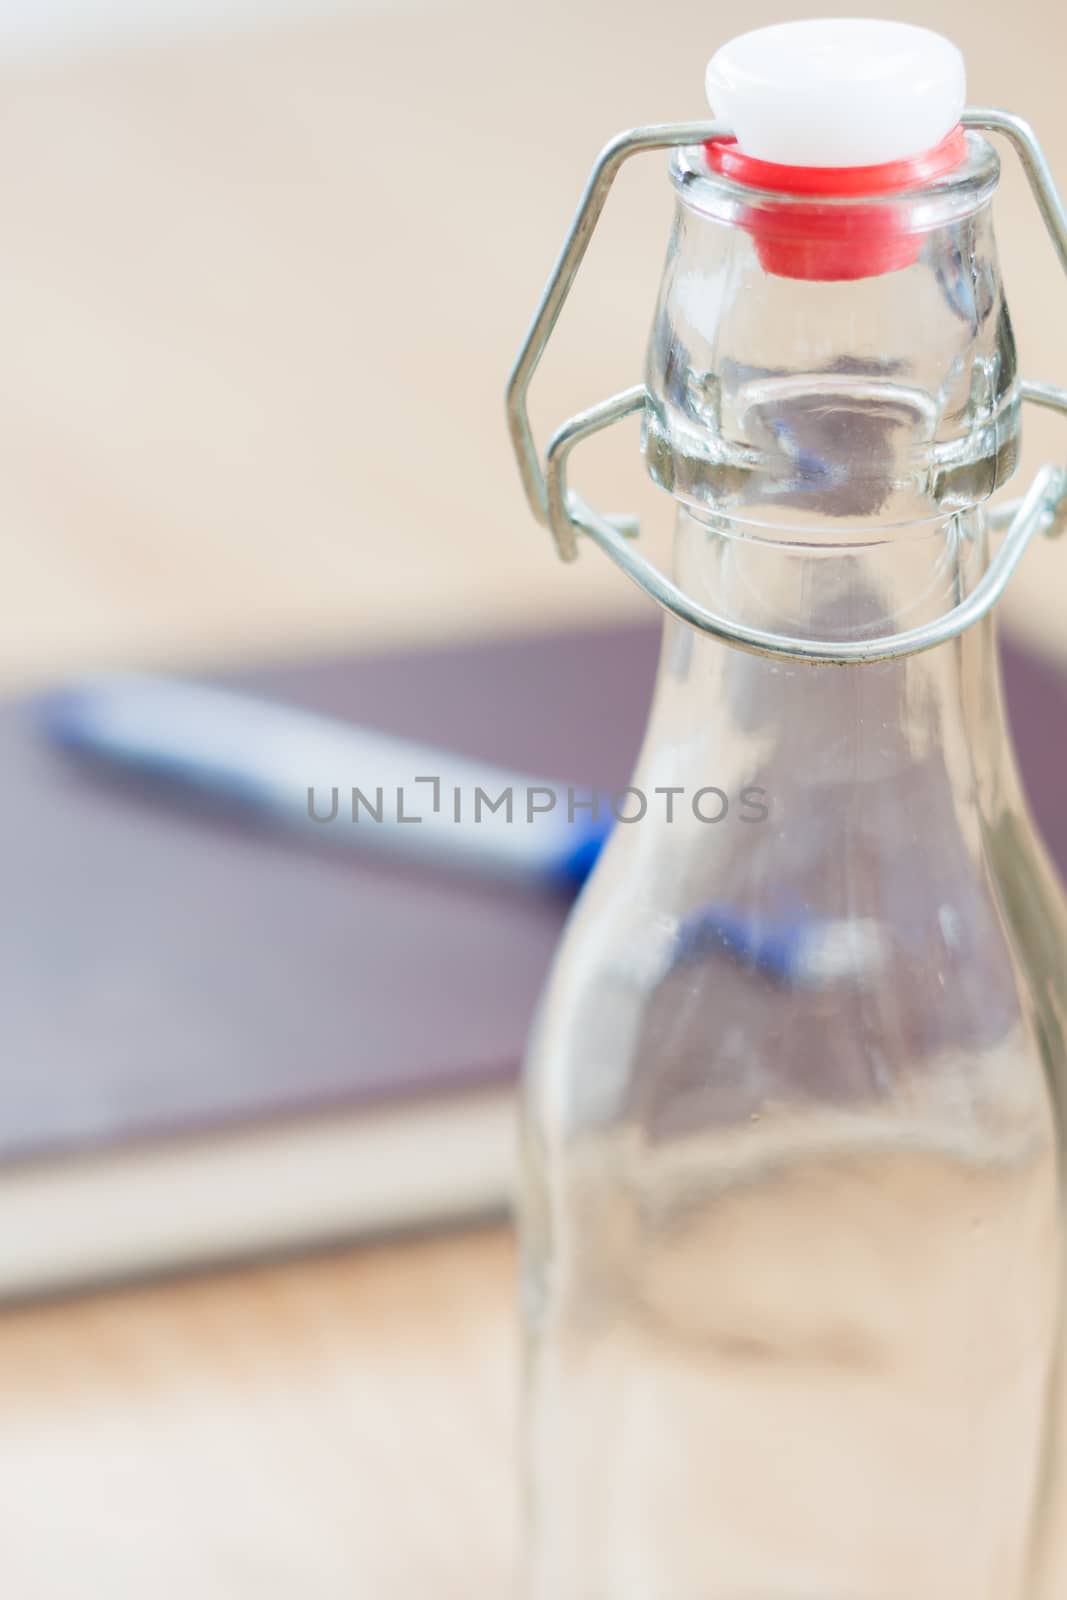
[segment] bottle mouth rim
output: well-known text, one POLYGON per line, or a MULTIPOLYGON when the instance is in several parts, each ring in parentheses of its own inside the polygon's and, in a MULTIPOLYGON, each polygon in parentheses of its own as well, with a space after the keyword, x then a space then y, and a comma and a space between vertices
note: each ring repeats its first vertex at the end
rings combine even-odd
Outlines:
POLYGON ((733 137, 709 141, 703 147, 709 170, 742 186, 766 192, 823 199, 869 199, 920 189, 949 175, 965 163, 968 151, 965 129, 958 123, 937 146, 913 156, 875 165, 827 167, 795 166, 770 162, 744 154, 733 137))
POLYGON ((788 167, 746 156, 728 139, 679 149, 672 164, 672 175, 686 206, 712 219, 750 234, 765 270, 773 276, 809 281, 840 282, 876 277, 904 269, 919 260, 924 235, 978 212, 992 195, 999 177, 999 159, 987 140, 958 126, 941 144, 920 155, 874 167, 830 168, 788 167))
POLYGON ((903 161, 873 167, 829 168, 790 167, 745 156, 730 138, 676 148, 669 164, 672 180, 692 209, 726 220, 742 207, 747 214, 754 208, 769 216, 773 210, 806 211, 821 217, 836 211, 885 209, 913 219, 923 228, 970 213, 981 207, 999 185, 1000 161, 995 148, 985 136, 960 124, 938 147, 903 161), (881 175, 883 187, 872 187, 872 175, 881 175))

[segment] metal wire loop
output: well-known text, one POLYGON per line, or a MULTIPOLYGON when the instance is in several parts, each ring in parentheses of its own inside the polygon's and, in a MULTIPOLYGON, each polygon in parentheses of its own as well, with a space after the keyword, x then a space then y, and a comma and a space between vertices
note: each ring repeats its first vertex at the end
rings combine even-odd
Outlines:
MULTIPOLYGON (((619 135, 604 148, 595 164, 512 371, 507 388, 508 422, 524 488, 534 516, 552 532, 561 559, 575 559, 579 534, 585 534, 661 607, 698 629, 754 653, 817 662, 843 664, 885 660, 925 650, 951 639, 985 615, 1003 592, 1029 541, 1038 533, 1058 534, 1067 523, 1067 473, 1051 465, 1040 469, 1024 498, 993 513, 993 525, 1007 528, 998 554, 970 596, 934 623, 879 639, 823 644, 742 627, 695 603, 631 544, 625 534, 636 530, 634 519, 606 518, 567 487, 567 464, 573 448, 584 439, 644 407, 645 385, 637 385, 571 418, 552 436, 542 468, 529 421, 528 388, 555 328, 619 170, 634 155, 703 143, 731 136, 729 126, 716 120, 643 127, 619 135)), ((1067 214, 1036 136, 1024 119, 996 109, 968 109, 960 120, 965 128, 998 134, 1010 142, 1020 161, 1061 264, 1067 274, 1067 214)), ((1067 414, 1067 390, 1025 381, 1019 386, 1023 400, 1067 414)))

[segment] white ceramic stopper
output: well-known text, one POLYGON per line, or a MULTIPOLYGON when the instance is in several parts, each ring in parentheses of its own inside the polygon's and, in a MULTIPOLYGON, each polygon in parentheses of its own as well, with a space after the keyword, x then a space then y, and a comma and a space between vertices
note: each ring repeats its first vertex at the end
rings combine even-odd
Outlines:
POLYGON ((714 114, 729 124, 744 155, 784 165, 845 167, 880 164, 915 156, 938 145, 957 124, 965 103, 965 67, 961 52, 943 36, 912 24, 862 19, 819 19, 769 26, 737 37, 717 51, 707 69, 707 92, 714 114))

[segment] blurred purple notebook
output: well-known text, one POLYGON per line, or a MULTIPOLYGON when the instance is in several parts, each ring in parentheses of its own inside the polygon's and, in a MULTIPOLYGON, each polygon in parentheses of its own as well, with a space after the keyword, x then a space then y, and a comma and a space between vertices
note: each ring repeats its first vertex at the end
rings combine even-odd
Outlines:
MULTIPOLYGON (((0 1094, 0 1294, 33 1291, 502 1209, 512 1176, 511 1088, 534 1005, 568 908, 565 898, 300 844, 244 819, 72 766, 42 744, 19 703, 0 712, 0 760, 5 774, 0 1094)), ((226 682, 552 779, 611 788, 626 784, 643 730, 655 667, 659 630, 641 625, 237 674, 226 682)), ((1009 650, 1006 675, 1015 735, 1035 813, 1063 870, 1067 865, 1067 681, 1042 662, 1009 650)))

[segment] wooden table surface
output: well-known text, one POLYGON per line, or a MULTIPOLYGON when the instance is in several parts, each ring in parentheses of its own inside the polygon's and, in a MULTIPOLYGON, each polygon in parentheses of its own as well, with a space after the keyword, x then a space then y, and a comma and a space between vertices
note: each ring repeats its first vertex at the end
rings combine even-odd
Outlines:
POLYGON ((144 1600, 145 1595, 202 1600, 330 1600, 367 1596, 369 1600, 470 1600, 509 1593, 512 1553, 512 1253, 504 1230, 488 1229, 378 1247, 8 1313, 0 1326, 0 1514, 4 1592, 21 1600, 144 1600))
MULTIPOLYGON (((0 681, 12 687, 51 680, 94 663, 210 663, 622 613, 637 603, 622 579, 591 555, 563 571, 524 512, 504 438, 502 379, 592 154, 607 133, 633 122, 701 113, 702 60, 737 21, 727 8, 680 0, 670 19, 637 0, 574 10, 549 0, 533 8, 404 4, 325 22, 0 73, 0 191, 5 195, 0 284, 0 569, 5 599, 0 681)), ((512 1258, 504 1230, 414 1240, 7 1312, 0 1320, 0 1583, 16 1600, 342 1600, 475 1600, 508 1592, 512 1544, 512 1258)), ((637 373, 669 210, 661 175, 650 168, 625 182, 537 396, 541 428, 637 373)), ((1013 6, 1010 39, 955 0, 933 0, 924 19, 959 37, 972 58, 972 99, 1031 113, 1061 174, 1067 173, 1067 120, 1061 115, 1063 20, 1046 0, 1013 6)), ((1067 298, 1021 182, 1011 173, 1001 199, 1001 236, 1027 371, 1052 381, 1067 374, 1067 298)), ((1014 586, 1012 618, 1051 649, 1062 649, 1063 546, 1033 553, 1014 586)), ((591 454, 585 483, 614 509, 646 503, 630 439, 591 454)), ((1050 424, 1040 448, 1065 443, 1050 424)))

